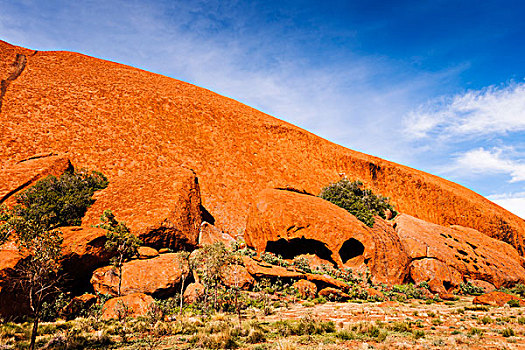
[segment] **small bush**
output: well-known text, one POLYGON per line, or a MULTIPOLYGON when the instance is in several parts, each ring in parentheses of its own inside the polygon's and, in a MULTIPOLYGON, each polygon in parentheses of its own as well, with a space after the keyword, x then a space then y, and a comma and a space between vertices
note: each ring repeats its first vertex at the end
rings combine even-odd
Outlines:
POLYGON ((475 296, 484 294, 484 292, 483 288, 475 286, 471 282, 467 282, 465 283, 461 283, 460 286, 460 290, 462 294, 469 295, 475 295, 475 296))
POLYGON ((507 304, 511 307, 520 307, 520 301, 516 299, 512 299, 507 302, 507 304))
POLYGON ((354 181, 352 182, 345 178, 324 188, 318 196, 333 203, 346 210, 368 226, 373 228, 374 222, 374 216, 377 215, 386 219, 385 211, 390 210, 394 217, 397 213, 392 206, 388 202, 388 198, 378 195, 373 194, 371 190, 363 189, 363 183, 360 181, 354 181))
POLYGON ((469 329, 468 334, 470 336, 476 336, 474 335, 482 336, 484 332, 484 330, 477 328, 473 327, 469 329))
POLYGON ((419 339, 425 337, 425 332, 422 330, 414 330, 413 333, 413 335, 415 339, 419 339))
POLYGON ((508 328, 503 329, 501 333, 503 337, 508 337, 515 336, 515 332, 512 328, 508 327, 508 328))

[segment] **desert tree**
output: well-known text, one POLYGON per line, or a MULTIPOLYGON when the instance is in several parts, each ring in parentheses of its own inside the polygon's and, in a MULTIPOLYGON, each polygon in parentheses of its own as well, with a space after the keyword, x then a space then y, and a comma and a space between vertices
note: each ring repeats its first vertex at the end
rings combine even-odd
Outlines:
POLYGON ((2 209, 0 233, 0 237, 10 237, 16 244, 20 253, 23 258, 13 271, 11 287, 17 290, 23 291, 28 300, 29 306, 32 312, 33 322, 29 349, 34 350, 43 303, 59 291, 59 284, 63 276, 60 272, 61 247, 62 241, 61 232, 56 230, 48 230, 39 221, 29 220, 6 209, 2 209))
POLYGON ((102 224, 98 225, 100 227, 107 230, 105 248, 114 254, 114 255, 110 262, 117 269, 118 283, 118 296, 121 296, 121 289, 123 273, 123 266, 125 261, 136 255, 141 242, 137 236, 131 233, 128 227, 122 222, 118 222, 111 210, 105 210, 101 217, 102 224))

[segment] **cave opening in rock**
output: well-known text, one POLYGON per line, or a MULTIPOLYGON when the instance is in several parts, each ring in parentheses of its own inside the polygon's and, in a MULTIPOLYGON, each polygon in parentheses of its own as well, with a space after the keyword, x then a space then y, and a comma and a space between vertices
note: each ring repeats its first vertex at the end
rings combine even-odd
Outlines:
POLYGON ((364 252, 365 247, 364 246, 361 242, 353 238, 350 239, 344 242, 340 250, 339 249, 339 254, 343 263, 345 263, 349 260, 358 256, 362 255, 364 252))
POLYGON ((323 242, 313 239, 299 238, 295 238, 288 240, 282 238, 276 241, 267 241, 266 251, 282 256, 285 259, 292 259, 298 255, 307 254, 316 254, 319 258, 330 261, 331 263, 335 264, 331 256, 331 252, 323 242))

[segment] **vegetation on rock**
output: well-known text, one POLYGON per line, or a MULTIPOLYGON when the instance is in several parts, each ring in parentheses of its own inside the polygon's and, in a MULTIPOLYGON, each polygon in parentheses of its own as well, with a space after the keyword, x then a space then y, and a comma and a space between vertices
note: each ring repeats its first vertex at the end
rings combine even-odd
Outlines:
POLYGON ((331 184, 321 190, 319 197, 329 201, 346 210, 355 216, 369 227, 373 227, 375 215, 379 216, 384 219, 386 218, 385 211, 389 210, 394 218, 397 214, 394 208, 389 202, 389 199, 380 195, 375 195, 371 190, 363 188, 363 184, 360 180, 350 181, 345 177, 339 181, 331 184))
POLYGON ((79 225, 87 209, 93 202, 92 197, 95 191, 106 188, 108 184, 107 178, 102 173, 94 171, 92 172, 82 170, 77 172, 66 172, 58 178, 51 175, 39 181, 33 186, 19 195, 17 198, 18 205, 13 209, 15 214, 23 218, 28 221, 38 222, 46 229, 51 229, 63 226, 74 226, 79 225))

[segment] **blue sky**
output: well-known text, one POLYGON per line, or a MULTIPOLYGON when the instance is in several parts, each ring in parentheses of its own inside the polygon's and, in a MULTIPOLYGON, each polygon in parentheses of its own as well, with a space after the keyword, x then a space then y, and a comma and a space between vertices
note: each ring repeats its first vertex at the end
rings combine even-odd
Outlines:
POLYGON ((422 1, 193 1, 109 1, 87 0, 81 1, 0 0, 0 39, 19 45, 40 50, 69 50, 131 65, 203 86, 297 125, 344 146, 436 174, 466 186, 525 218, 525 3, 521 1, 448 1, 444 0, 422 1))

